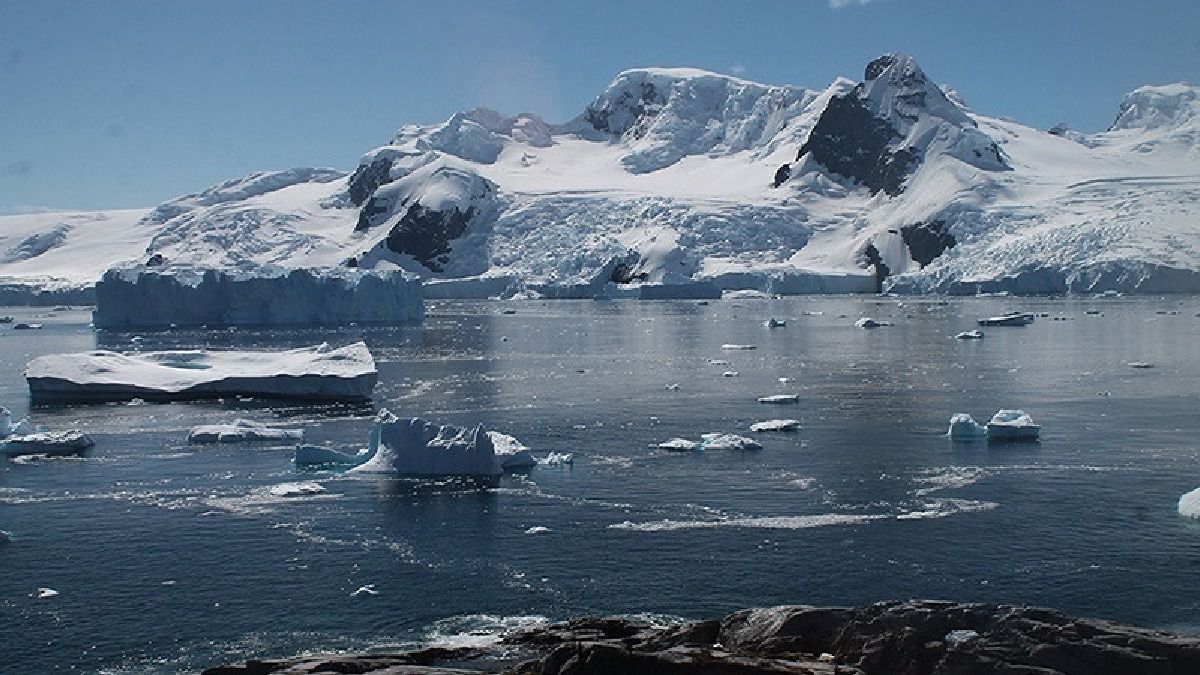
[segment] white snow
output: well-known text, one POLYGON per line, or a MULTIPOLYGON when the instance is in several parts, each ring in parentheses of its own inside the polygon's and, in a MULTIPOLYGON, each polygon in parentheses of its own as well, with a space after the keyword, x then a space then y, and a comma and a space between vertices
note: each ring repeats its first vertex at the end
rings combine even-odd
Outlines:
POLYGON ((1200 519, 1200 488, 1197 488, 1184 494, 1179 498, 1177 507, 1179 515, 1190 518, 1200 519))
POLYGON ((302 441, 304 437, 303 429, 276 428, 246 419, 237 419, 229 424, 199 425, 192 428, 188 435, 188 442, 194 444, 251 442, 279 442, 302 441))
POLYGON ((420 320, 424 315, 422 289, 418 278, 400 271, 369 271, 340 268, 314 269, 255 268, 232 271, 187 267, 138 267, 109 269, 96 286, 97 305, 93 323, 100 328, 159 327, 178 325, 278 325, 331 323, 397 323, 420 320))
POLYGON ((209 351, 203 350, 120 353, 105 351, 49 355, 36 358, 28 364, 25 374, 34 401, 84 401, 125 400, 135 397, 154 400, 196 398, 216 398, 236 395, 333 400, 368 400, 377 379, 375 363, 365 343, 360 342, 334 349, 327 344, 279 352, 245 351, 209 351))
POLYGON ((781 432, 796 431, 800 429, 801 424, 798 420, 792 419, 774 419, 752 424, 750 428, 751 432, 781 432))

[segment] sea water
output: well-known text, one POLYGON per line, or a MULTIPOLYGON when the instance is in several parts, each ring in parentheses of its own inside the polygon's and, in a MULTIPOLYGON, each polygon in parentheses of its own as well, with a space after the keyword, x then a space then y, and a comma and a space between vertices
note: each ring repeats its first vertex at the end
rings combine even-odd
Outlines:
POLYGON ((506 630, 584 614, 650 613, 662 617, 715 617, 738 607, 787 603, 852 604, 911 597, 1042 605, 1142 625, 1194 631, 1200 603, 1200 525, 1177 514, 1177 498, 1200 485, 1200 300, 1195 298, 953 299, 798 297, 697 302, 434 302, 420 326, 95 332, 85 312, 12 309, 2 312, 46 324, 39 332, 0 327, 0 403, 51 428, 79 427, 98 443, 84 458, 26 458, 0 465, 0 597, 1 670, 132 673, 191 671, 252 656, 285 656, 305 651, 394 649, 423 644, 479 644, 506 630), (366 340, 381 370, 373 406, 330 406, 255 400, 30 408, 21 369, 35 355, 93 349, 282 348, 366 340), (380 408, 441 423, 485 426, 515 436, 537 454, 573 453, 574 461, 505 477, 496 484, 298 471, 288 445, 187 446, 189 427, 242 418, 305 429, 308 441, 351 453, 365 446, 372 416, 380 408), (986 419, 1000 408, 1022 408, 1044 427, 1039 444, 953 444, 943 434, 955 411, 986 419), (751 436, 765 447, 757 451, 667 452, 651 445, 712 432, 751 436), (1011 310, 1047 313, 1029 327, 985 329, 985 340, 953 340, 979 318, 1011 310), (750 424, 777 417, 801 420, 797 433, 751 433, 750 424), (798 404, 764 406, 757 397, 793 393, 798 404), (853 327, 862 315, 893 324, 873 331, 853 327), (766 329, 768 317, 786 318, 787 328, 766 329), (721 350, 723 344, 754 345, 754 350, 721 350))

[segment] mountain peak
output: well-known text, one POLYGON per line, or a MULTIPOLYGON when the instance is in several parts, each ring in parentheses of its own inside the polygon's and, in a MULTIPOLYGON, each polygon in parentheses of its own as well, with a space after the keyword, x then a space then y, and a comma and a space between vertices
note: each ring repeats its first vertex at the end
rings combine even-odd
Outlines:
POLYGON ((1109 130, 1136 129, 1155 129, 1182 124, 1200 116, 1200 87, 1181 82, 1164 85, 1148 85, 1137 88, 1123 97, 1115 121, 1109 130))

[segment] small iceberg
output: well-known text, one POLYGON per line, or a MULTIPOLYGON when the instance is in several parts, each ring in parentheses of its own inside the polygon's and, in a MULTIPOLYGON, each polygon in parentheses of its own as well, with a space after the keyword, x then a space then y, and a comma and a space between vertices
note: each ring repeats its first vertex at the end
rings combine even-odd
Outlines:
POLYGON ((201 425, 191 428, 187 439, 190 444, 234 443, 241 442, 279 442, 302 441, 304 436, 303 429, 274 428, 249 420, 237 419, 232 424, 201 425))
POLYGON ((1179 499, 1177 508, 1180 515, 1186 517, 1196 519, 1200 519, 1200 487, 1193 490, 1182 495, 1179 499))
POLYGON ((573 465, 573 453, 550 452, 543 458, 538 460, 539 465, 548 466, 566 466, 573 465))
POLYGON ((673 452, 689 452, 697 450, 700 447, 698 443, 682 438, 676 437, 656 445, 657 448, 673 452))
POLYGON ((961 340, 977 340, 985 338, 985 334, 981 331, 977 329, 961 332, 955 335, 955 338, 961 340))
POLYGON ((533 535, 550 533, 551 529, 547 527, 543 526, 534 526, 525 530, 525 534, 529 534, 533 535))
POLYGON ((798 420, 790 419, 774 419, 752 424, 750 428, 751 432, 785 432, 796 431, 801 428, 801 424, 798 420))
POLYGON ((527 469, 537 466, 538 462, 531 452, 530 449, 513 436, 493 431, 487 432, 491 439, 496 456, 500 459, 502 469, 506 472, 527 469))
POLYGON ((724 371, 721 376, 728 378, 737 377, 740 375, 739 371, 724 371))
POLYGON ((24 418, 14 424, 11 411, 4 407, 0 406, 0 439, 12 435, 22 435, 32 433, 36 430, 28 419, 24 418))
POLYGON ((38 587, 32 597, 39 599, 49 599, 61 595, 58 591, 54 589, 46 587, 38 587))
POLYGON ((283 483, 272 486, 267 490, 272 497, 287 498, 305 497, 320 494, 326 492, 326 488, 318 483, 308 481, 303 482, 283 483))
POLYGON ((779 328, 786 327, 787 323, 786 319, 768 318, 764 325, 768 328, 779 328))
POLYGON ((1019 312, 1011 312, 1003 315, 985 318, 981 318, 977 320, 978 325, 986 327, 991 326, 1025 326, 1034 323, 1035 319, 1035 315, 1031 313, 1019 312))
POLYGON ((79 454, 94 446, 95 442, 85 433, 74 430, 66 431, 44 431, 21 435, 11 435, 0 440, 0 455, 14 456, 29 455, 50 455, 55 456, 79 454))
POLYGON ((1010 440, 1014 441, 1027 440, 1035 440, 1039 437, 1041 427, 1033 422, 1030 416, 1021 410, 999 410, 987 424, 987 440, 1010 440))
POLYGON ((1151 363, 1147 362, 1135 361, 1127 364, 1129 368, 1140 369, 1149 369, 1155 366, 1151 363))
POLYGON ((858 328, 863 329, 871 329, 888 326, 891 324, 885 322, 881 322, 869 317, 864 317, 857 320, 854 325, 858 328))
POLYGON ((777 394, 775 395, 771 395, 759 397, 757 401, 764 404, 794 404, 799 402, 799 394, 777 394))
POLYGON ((717 450, 748 451, 761 450, 762 446, 754 440, 733 434, 710 433, 702 435, 702 440, 700 444, 700 450, 717 450))
POLYGON ((357 597, 366 595, 371 596, 379 595, 379 591, 376 588, 375 584, 368 584, 358 588, 349 595, 352 597, 357 597))
POLYGON ((951 417, 947 434, 952 440, 961 441, 979 440, 987 437, 987 428, 977 423, 971 415, 967 413, 956 413, 951 417))
POLYGON ((741 344, 727 343, 721 345, 721 350, 734 351, 755 350, 757 346, 750 344, 741 344))

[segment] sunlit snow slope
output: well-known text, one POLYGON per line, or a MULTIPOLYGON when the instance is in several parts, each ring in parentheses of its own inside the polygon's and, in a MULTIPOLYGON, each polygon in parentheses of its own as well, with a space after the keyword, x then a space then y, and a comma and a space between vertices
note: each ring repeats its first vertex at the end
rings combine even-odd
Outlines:
POLYGON ((259 265, 401 267, 436 282, 434 295, 495 295, 524 291, 588 297, 616 284, 713 282, 719 287, 786 292, 1041 292, 1200 292, 1200 88, 1184 84, 1142 87, 1123 98, 1111 130, 1089 136, 1060 126, 1048 131, 974 113, 953 90, 932 83, 911 57, 891 53, 868 63, 860 83, 841 78, 823 90, 764 85, 699 70, 651 68, 622 72, 577 118, 558 126, 526 112, 511 118, 483 108, 457 114, 440 125, 402 127, 388 143, 367 153, 352 173, 306 168, 254 174, 146 210, 0 217, 0 283, 38 288, 87 286, 112 262, 252 268, 259 265))

